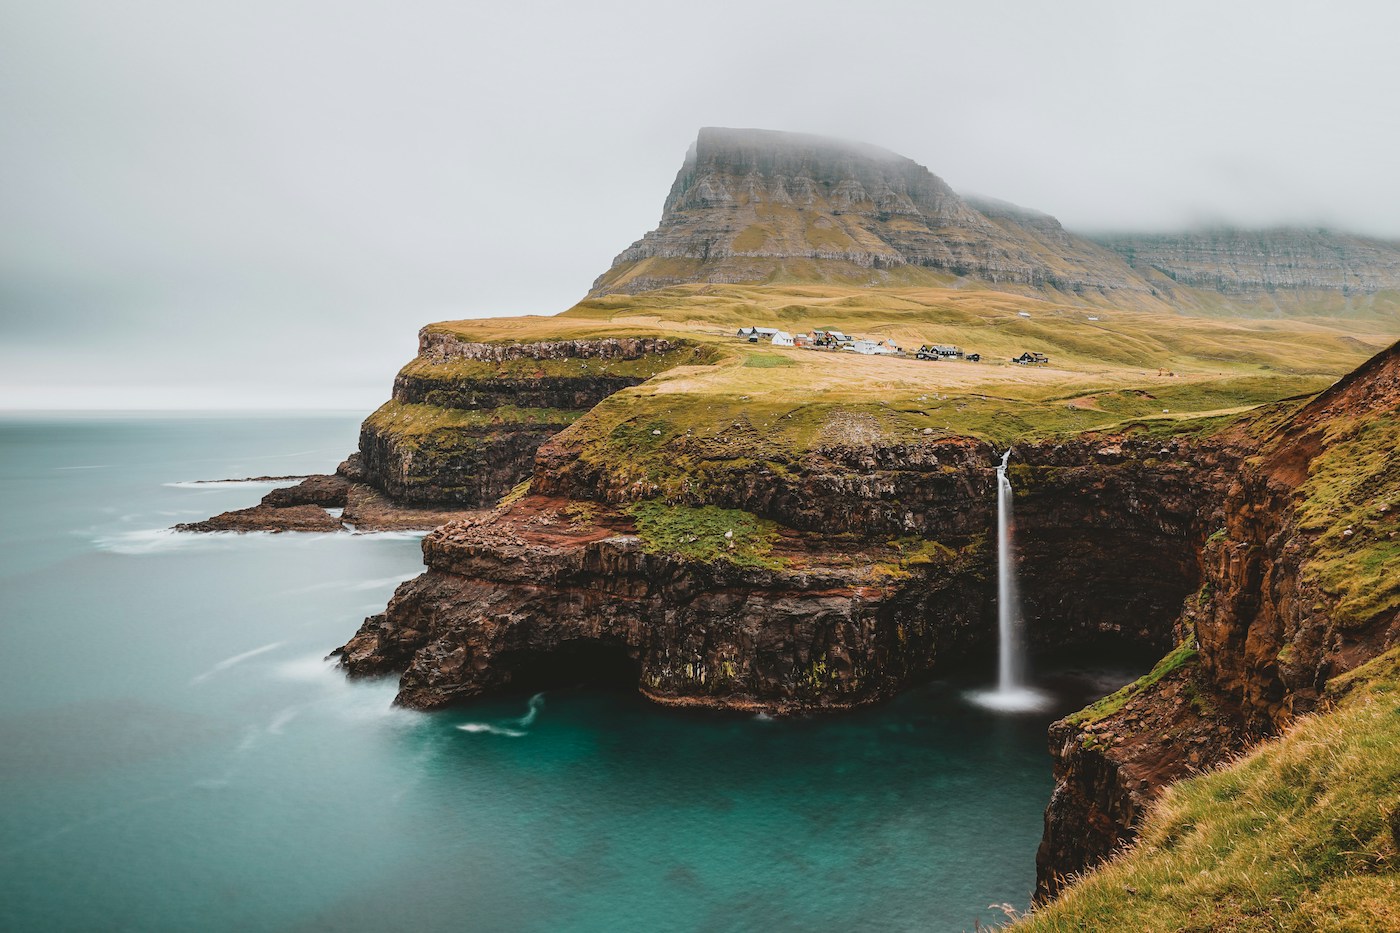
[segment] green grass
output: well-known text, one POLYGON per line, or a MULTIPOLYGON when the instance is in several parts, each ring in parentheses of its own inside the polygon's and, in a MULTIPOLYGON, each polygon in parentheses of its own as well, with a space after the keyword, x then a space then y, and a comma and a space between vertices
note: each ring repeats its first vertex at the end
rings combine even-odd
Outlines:
POLYGON ((1067 720, 1075 725, 1084 726, 1098 722, 1119 711, 1133 697, 1150 688, 1170 673, 1196 661, 1199 652, 1192 643, 1183 643, 1175 648, 1156 664, 1151 671, 1124 687, 1069 716, 1067 720))
POLYGON ((416 358, 400 371, 404 375, 430 380, 445 381, 491 382, 497 380, 530 380, 544 378, 575 378, 605 376, 645 380, 678 366, 689 365, 710 365, 724 356, 714 344, 681 341, 680 345, 664 353, 647 355, 634 360, 593 358, 533 359, 519 359, 496 362, 462 359, 435 360, 421 357, 416 358))
POLYGON ((1328 425, 1329 447, 1311 463, 1309 475, 1301 489, 1304 497, 1297 506, 1300 527, 1314 537, 1312 552, 1302 570, 1305 576, 1317 582, 1335 601, 1330 620, 1339 628, 1359 628, 1379 616, 1400 610, 1400 470, 1395 467, 1400 444, 1400 417, 1388 416, 1337 420, 1328 425))
POLYGON ((657 499, 634 504, 630 510, 645 552, 674 555, 690 561, 705 563, 726 562, 749 568, 780 569, 784 564, 771 553, 779 534, 777 524, 744 511, 711 506, 695 507, 667 504, 657 499))
POLYGON ((586 300, 560 316, 442 322, 427 328, 472 341, 536 341, 632 335, 665 336, 683 345, 668 353, 636 361, 522 360, 501 364, 416 360, 403 373, 445 383, 506 380, 614 376, 647 380, 605 400, 573 423, 562 439, 584 462, 607 474, 611 489, 638 488, 640 495, 703 504, 708 491, 754 470, 795 471, 821 447, 910 443, 965 435, 1003 446, 1097 431, 1126 430, 1158 436, 1206 434, 1227 427, 1255 407, 1318 391, 1391 339, 1380 324, 1326 319, 1218 320, 1147 311, 1097 310, 1091 322, 1084 307, 987 289, 923 286, 874 288, 808 282, 760 286, 690 285, 586 300), (779 327, 794 332, 823 326, 914 347, 924 342, 953 343, 984 354, 984 363, 928 362, 747 344, 733 337, 737 328, 750 325, 779 327), (1027 349, 1050 354, 1050 367, 1015 367, 1006 360, 1027 349))
POLYGON ((1400 648, 1329 684, 1335 705, 1328 711, 1300 719, 1283 737, 1267 742, 1229 767, 1172 785, 1148 814, 1135 847, 1071 886, 1055 901, 1013 928, 1028 933, 1231 931, 1375 931, 1400 929, 1400 857, 1387 820, 1400 804, 1400 648))
POLYGON ((559 409, 504 406, 486 409, 453 409, 421 404, 411 404, 391 401, 384 404, 366 419, 365 425, 381 434, 394 437, 410 445, 427 437, 444 433, 487 433, 505 427, 537 426, 561 429, 577 420, 585 412, 559 409))
POLYGON ((774 354, 758 353, 749 353, 745 355, 743 366, 751 368, 770 368, 794 366, 799 365, 789 357, 774 354))

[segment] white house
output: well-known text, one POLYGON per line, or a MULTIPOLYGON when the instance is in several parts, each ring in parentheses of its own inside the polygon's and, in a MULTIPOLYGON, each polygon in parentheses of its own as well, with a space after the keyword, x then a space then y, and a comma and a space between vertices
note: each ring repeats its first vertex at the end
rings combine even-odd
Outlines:
POLYGON ((866 355, 893 355, 899 351, 883 343, 879 343, 866 339, 858 339, 846 345, 845 349, 866 355))
POLYGON ((790 333, 783 331, 777 331, 771 338, 772 345, 779 346, 786 346, 790 347, 795 345, 794 338, 790 333))
POLYGON ((758 340, 765 338, 770 339, 779 332, 777 328, 751 327, 739 329, 736 336, 742 339, 746 339, 750 342, 758 342, 758 340))

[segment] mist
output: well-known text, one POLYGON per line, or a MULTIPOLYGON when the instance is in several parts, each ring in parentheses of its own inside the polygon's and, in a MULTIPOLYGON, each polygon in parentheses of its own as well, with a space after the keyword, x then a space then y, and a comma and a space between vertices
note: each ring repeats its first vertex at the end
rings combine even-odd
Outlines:
POLYGON ((1051 213, 1078 232, 1155 231, 1211 224, 1308 224, 1400 239, 1400 123, 1392 114, 1400 67, 1391 47, 1400 29, 1400 8, 1380 3, 1061 3, 707 3, 213 2, 0 2, 0 408, 370 408, 386 397, 395 370, 412 356, 417 328, 437 319, 561 311, 579 299, 619 251, 656 224, 664 196, 697 129, 705 124, 793 130, 871 142, 921 162, 961 192, 985 194, 1051 213))

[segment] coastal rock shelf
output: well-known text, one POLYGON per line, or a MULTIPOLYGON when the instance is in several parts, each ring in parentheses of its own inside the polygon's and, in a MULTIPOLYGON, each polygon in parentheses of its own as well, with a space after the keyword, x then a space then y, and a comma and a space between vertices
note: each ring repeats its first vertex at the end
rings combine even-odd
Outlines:
MULTIPOLYGON (((841 708, 884 698, 959 661, 995 650, 993 543, 988 538, 995 478, 991 448, 960 441, 916 448, 847 450, 814 466, 812 476, 785 476, 730 491, 718 504, 691 505, 609 501, 575 485, 571 497, 531 494, 505 507, 439 528, 424 541, 427 574, 402 586, 385 613, 370 618, 342 652, 342 664, 354 675, 404 671, 398 702, 423 709, 524 683, 546 665, 565 678, 589 678, 587 664, 570 665, 580 650, 610 652, 622 666, 635 665, 632 684, 660 703, 785 712, 841 708), (835 471, 841 461, 883 463, 875 472, 835 471), (865 516, 861 534, 840 519, 847 513, 865 516), (706 543, 716 551, 687 558, 686 549, 706 543), (660 538, 667 527, 688 528, 669 542, 660 538), (844 490, 841 496, 816 494, 823 484, 844 490)), ((1062 648, 1108 642, 1159 648, 1170 643, 1171 623, 1183 597, 1199 584, 1194 555, 1213 516, 1211 491, 1223 487, 1229 453, 1177 458, 1161 441, 1108 436, 1025 449, 1019 471, 1023 591, 1032 643, 1062 648)), ((532 486, 556 490, 567 483, 546 471, 560 456, 542 454, 532 486)))

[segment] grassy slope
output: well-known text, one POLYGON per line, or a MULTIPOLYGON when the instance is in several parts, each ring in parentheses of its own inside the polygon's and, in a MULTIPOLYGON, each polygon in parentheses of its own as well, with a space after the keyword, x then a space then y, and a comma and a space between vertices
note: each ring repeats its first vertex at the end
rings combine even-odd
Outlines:
MULTIPOLYGON (((582 455, 670 497, 694 482, 720 482, 749 468, 789 468, 814 446, 836 442, 899 441, 927 435, 972 435, 1000 445, 1139 422, 1156 431, 1195 429, 1179 420, 1234 413, 1278 399, 1319 391, 1393 339, 1400 318, 1191 319, 1172 312, 1094 309, 987 289, 929 286, 875 289, 826 284, 769 286, 685 285, 642 294, 588 299, 559 316, 443 322, 430 327, 472 340, 528 341, 627 335, 665 335, 692 344, 658 366, 646 360, 610 366, 656 377, 605 401, 574 424, 568 436, 582 455), (930 362, 781 348, 738 341, 733 333, 747 324, 797 331, 830 326, 863 336, 894 339, 907 348, 930 342, 953 343, 983 355, 984 362, 930 362), (1050 355, 1049 367, 1021 367, 1007 361, 1027 349, 1050 355)), ((609 372, 595 361, 522 362, 502 375, 519 377, 609 372)), ((406 372, 449 379, 489 376, 489 364, 413 362, 406 372)))
POLYGON ((671 495, 721 462, 724 474, 763 463, 772 469, 793 463, 816 444, 869 440, 897 441, 930 434, 968 435, 1003 444, 1142 421, 1173 431, 1179 419, 1234 412, 1278 399, 1318 391, 1393 339, 1398 319, 1204 319, 1163 312, 1092 309, 984 289, 932 287, 876 289, 810 284, 783 286, 688 285, 637 295, 588 299, 561 316, 464 321, 432 325, 474 340, 533 340, 625 334, 661 334, 689 339, 709 351, 669 370, 602 403, 570 429, 583 454, 671 495), (896 341, 908 348, 927 342, 954 343, 983 354, 984 362, 929 362, 783 348, 741 342, 732 335, 750 323, 799 331, 823 326, 896 341), (1015 367, 1007 359, 1029 349, 1050 355, 1049 367, 1015 367))
POLYGON ((1303 568, 1304 575, 1317 583, 1336 602, 1331 614, 1334 624, 1343 629, 1358 629, 1400 606, 1400 471, 1395 464, 1396 452, 1400 450, 1400 418, 1393 413, 1388 417, 1336 419, 1328 425, 1328 447, 1312 462, 1298 509, 1301 530, 1315 536, 1312 554, 1303 568))
POLYGON ((1396 649, 1329 685, 1337 699, 1332 710, 1304 718, 1279 739, 1271 740, 1229 767, 1171 786, 1145 822, 1138 845, 1069 889, 1058 900, 1014 928, 1027 933, 1066 931, 1349 931, 1400 930, 1400 858, 1387 820, 1400 804, 1400 649, 1396 649))

